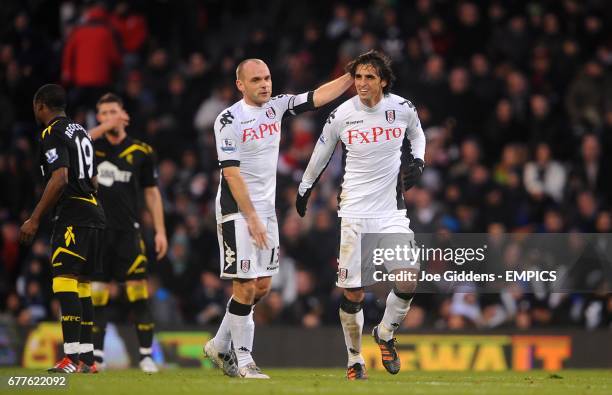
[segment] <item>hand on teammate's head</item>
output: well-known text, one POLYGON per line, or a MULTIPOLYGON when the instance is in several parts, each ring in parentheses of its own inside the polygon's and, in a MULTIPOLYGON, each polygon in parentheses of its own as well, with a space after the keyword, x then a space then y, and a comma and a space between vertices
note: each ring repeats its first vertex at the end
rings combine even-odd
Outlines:
MULTIPOLYGON (((350 74, 350 71, 354 69, 354 65, 356 61, 356 59, 352 59, 346 64, 344 70, 348 73, 350 74)), ((352 77, 352 74, 351 75, 352 77)))

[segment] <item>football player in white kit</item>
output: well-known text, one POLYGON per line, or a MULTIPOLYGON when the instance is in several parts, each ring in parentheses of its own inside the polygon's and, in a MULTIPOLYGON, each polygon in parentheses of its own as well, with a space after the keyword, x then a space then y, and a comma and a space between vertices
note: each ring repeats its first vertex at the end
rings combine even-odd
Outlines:
MULTIPOLYGON (((402 192, 413 186, 421 176, 424 166, 425 137, 414 106, 407 99, 388 93, 394 79, 388 58, 373 50, 354 59, 347 69, 354 79, 357 95, 342 104, 328 117, 299 187, 296 205, 299 215, 304 217, 308 197, 328 163, 339 140, 342 144, 344 173, 338 198, 341 229, 337 286, 345 289, 339 312, 348 354, 347 378, 351 380, 367 378, 361 350, 361 338, 364 319, 362 308, 365 287, 374 283, 374 278, 363 278, 363 272, 373 272, 363 267, 374 263, 362 260, 361 242, 363 233, 394 234, 385 236, 412 247, 413 236, 406 213, 402 192)), ((393 336, 408 312, 416 286, 416 281, 397 281, 387 298, 384 315, 380 324, 375 327, 372 334, 382 353, 382 363, 389 373, 399 373, 400 363, 393 336)), ((407 271, 418 273, 418 261, 397 261, 384 263, 390 272, 407 271)))
POLYGON ((352 78, 348 73, 312 91, 296 95, 279 95, 271 98, 272 84, 270 72, 266 64, 260 59, 246 59, 239 64, 236 71, 237 86, 244 98, 223 111, 216 119, 214 129, 219 163, 221 170, 220 183, 216 199, 216 216, 220 255, 221 279, 233 279, 233 294, 222 322, 215 337, 205 345, 204 353, 228 375, 246 378, 268 378, 255 364, 251 354, 254 335, 253 305, 268 293, 271 285, 271 276, 278 272, 279 262, 279 238, 275 207, 276 177, 282 119, 286 114, 294 115, 320 107, 337 98, 352 85, 352 78))

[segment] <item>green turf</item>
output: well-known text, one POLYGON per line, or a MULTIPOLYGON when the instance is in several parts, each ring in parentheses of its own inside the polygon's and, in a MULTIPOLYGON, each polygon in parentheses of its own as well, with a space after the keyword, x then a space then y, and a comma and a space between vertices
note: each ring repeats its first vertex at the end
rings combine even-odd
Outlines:
POLYGON ((45 374, 35 370, 15 369, 0 369, 0 376, 4 382, 0 386, 0 393, 38 394, 45 393, 113 395, 164 394, 219 394, 224 395, 275 394, 383 394, 387 395, 412 394, 508 394, 516 395, 533 394, 541 395, 552 394, 612 394, 612 371, 596 370, 569 370, 553 373, 538 371, 524 373, 508 372, 498 373, 486 372, 403 372, 395 376, 379 371, 369 373, 369 381, 347 382, 344 377, 344 371, 339 369, 264 369, 273 378, 269 380, 250 380, 232 379, 222 376, 218 370, 192 369, 166 370, 159 374, 150 376, 136 370, 110 371, 95 375, 68 375, 69 384, 67 389, 9 389, 5 383, 8 376, 45 374))

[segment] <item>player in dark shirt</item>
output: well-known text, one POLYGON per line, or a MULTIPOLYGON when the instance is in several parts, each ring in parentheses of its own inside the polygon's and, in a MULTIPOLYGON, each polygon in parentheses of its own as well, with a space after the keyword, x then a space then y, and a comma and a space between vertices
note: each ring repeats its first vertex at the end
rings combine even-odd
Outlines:
POLYGON ((102 124, 89 132, 95 141, 95 152, 98 174, 99 196, 106 210, 107 222, 102 249, 102 273, 94 278, 92 295, 96 316, 94 331, 95 357, 98 363, 103 363, 103 353, 106 322, 105 308, 109 295, 108 284, 112 279, 126 284, 126 293, 134 314, 141 358, 140 368, 147 373, 154 373, 158 370, 151 357, 151 351, 154 325, 148 302, 147 284, 146 279, 148 261, 140 232, 139 198, 144 191, 145 203, 152 216, 155 229, 155 248, 158 260, 164 257, 167 249, 167 242, 164 221, 161 195, 157 186, 157 175, 153 150, 150 146, 127 135, 125 128, 127 121, 121 98, 109 92, 101 97, 97 104, 97 118, 102 124))
POLYGON ((42 197, 30 217, 21 227, 20 241, 28 245, 35 236, 43 215, 52 210, 53 230, 51 244, 51 259, 53 278, 53 291, 60 304, 65 357, 48 371, 55 373, 96 372, 93 357, 92 329, 93 325, 93 310, 90 280, 92 274, 97 271, 99 238, 105 223, 104 212, 96 197, 96 169, 94 165, 94 151, 91 139, 83 127, 65 116, 66 94, 62 86, 50 84, 41 87, 34 96, 33 107, 36 121, 45 126, 40 136, 40 155, 41 167, 46 184, 42 197))

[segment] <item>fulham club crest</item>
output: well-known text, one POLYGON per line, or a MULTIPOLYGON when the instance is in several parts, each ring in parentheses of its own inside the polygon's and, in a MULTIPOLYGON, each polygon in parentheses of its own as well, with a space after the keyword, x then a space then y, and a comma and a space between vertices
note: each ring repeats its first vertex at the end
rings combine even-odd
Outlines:
POLYGON ((344 268, 339 268, 338 273, 338 280, 339 282, 343 282, 346 281, 348 273, 348 269, 344 268))
POLYGON ((269 107, 266 111, 266 116, 270 119, 274 119, 276 115, 275 111, 273 107, 269 107))
POLYGON ((249 271, 250 267, 250 260, 241 260, 241 270, 245 273, 247 273, 249 271))
POLYGON ((386 110, 386 118, 389 123, 393 123, 395 120, 395 110, 386 110))

